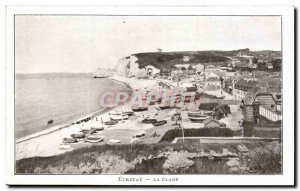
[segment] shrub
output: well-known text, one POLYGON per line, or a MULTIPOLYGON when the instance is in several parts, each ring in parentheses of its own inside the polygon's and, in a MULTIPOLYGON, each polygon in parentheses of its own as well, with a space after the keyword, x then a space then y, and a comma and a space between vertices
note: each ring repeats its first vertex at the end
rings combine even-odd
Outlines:
POLYGON ((244 136, 247 137, 251 137, 253 136, 255 132, 254 127, 252 122, 243 121, 242 124, 244 132, 244 136))
MULTIPOLYGON (((233 136, 233 132, 231 129, 225 128, 203 128, 199 129, 184 129, 184 136, 187 137, 201 137, 199 136, 208 137, 231 137, 233 136)), ((164 134, 164 135, 161 140, 161 142, 166 141, 170 142, 174 140, 177 137, 182 137, 182 129, 173 129, 168 131, 164 134)))

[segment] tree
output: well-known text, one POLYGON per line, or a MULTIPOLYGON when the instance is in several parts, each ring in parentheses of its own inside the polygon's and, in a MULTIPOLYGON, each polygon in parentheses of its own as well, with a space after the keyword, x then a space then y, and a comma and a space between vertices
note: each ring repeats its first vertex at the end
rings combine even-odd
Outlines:
POLYGON ((252 60, 253 63, 256 64, 258 63, 258 60, 255 56, 252 60))
POLYGON ((281 59, 275 59, 270 62, 274 65, 273 66, 274 71, 281 71, 282 66, 281 59))

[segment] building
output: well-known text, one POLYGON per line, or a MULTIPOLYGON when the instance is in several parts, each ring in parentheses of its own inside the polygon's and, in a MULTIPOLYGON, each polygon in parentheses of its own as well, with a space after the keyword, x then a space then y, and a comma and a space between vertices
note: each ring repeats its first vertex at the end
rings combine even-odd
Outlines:
POLYGON ((271 62, 267 62, 266 65, 268 69, 273 69, 273 64, 271 62))
POLYGON ((190 60, 190 56, 183 56, 183 61, 185 62, 189 62, 190 60))
POLYGON ((203 121, 204 127, 205 128, 219 128, 221 127, 221 123, 217 120, 216 120, 211 117, 209 118, 208 118, 203 121))
POLYGON ((220 77, 210 77, 206 79, 205 84, 207 86, 214 86, 220 88, 221 88, 221 82, 219 78, 220 77))
POLYGON ((252 69, 257 69, 258 67, 258 65, 254 63, 252 63, 247 66, 252 69))
POLYGON ((237 99, 241 100, 245 98, 247 91, 253 88, 257 85, 258 82, 254 80, 250 80, 240 79, 235 82, 233 82, 233 90, 232 92, 235 99, 237 99))
POLYGON ((186 68, 184 69, 188 70, 190 66, 190 64, 177 64, 173 66, 177 69, 181 69, 186 68))
POLYGON ((192 66, 193 70, 194 68, 197 74, 202 74, 200 73, 204 72, 204 65, 200 64, 199 64, 192 66))
POLYGON ((259 93, 255 95, 248 94, 242 102, 244 117, 245 121, 259 123, 261 118, 265 118, 271 122, 275 122, 280 121, 282 120, 281 109, 281 102, 282 102, 281 98, 281 94, 276 94, 274 98, 274 95, 270 93, 259 93))
POLYGON ((219 70, 221 70, 219 66, 209 65, 205 67, 205 72, 209 72, 219 70))

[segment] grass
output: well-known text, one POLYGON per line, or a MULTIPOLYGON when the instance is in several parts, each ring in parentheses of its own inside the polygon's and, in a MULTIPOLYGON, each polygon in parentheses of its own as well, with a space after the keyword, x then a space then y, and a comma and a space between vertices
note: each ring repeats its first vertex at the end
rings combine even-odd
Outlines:
MULTIPOLYGON (((48 157, 34 157, 20 160, 16 162, 16 172, 19 174, 27 173, 26 174, 38 173, 62 174, 66 173, 71 174, 82 174, 86 173, 90 174, 97 173, 113 173, 117 174, 132 173, 166 173, 162 171, 162 166, 167 158, 161 158, 160 160, 152 159, 143 160, 143 164, 134 166, 131 162, 135 160, 139 156, 149 157, 150 156, 158 156, 159 153, 170 151, 185 151, 193 153, 197 153, 202 151, 209 152, 212 150, 219 153, 222 153, 223 148, 226 148, 231 152, 237 153, 236 144, 232 143, 220 144, 186 143, 182 144, 172 144, 164 142, 153 145, 148 144, 126 145, 100 145, 83 148, 60 155, 48 157)), ((263 161, 264 163, 263 169, 265 173, 281 173, 280 157, 281 155, 280 148, 280 144, 277 143, 277 150, 274 154, 273 143, 254 143, 245 143, 248 149, 254 152, 254 157, 257 156, 254 161, 263 161)), ((224 161, 219 162, 217 161, 213 162, 195 158, 194 160, 195 164, 190 168, 183 171, 178 171, 178 173, 189 174, 195 173, 198 174, 228 174, 228 167, 224 165, 224 161)))
MULTIPOLYGON (((184 129, 184 136, 187 137, 198 137, 202 136, 211 137, 232 137, 234 134, 232 130, 227 128, 200 128, 198 129, 184 129)), ((182 129, 171 129, 165 133, 161 140, 161 142, 168 141, 166 142, 171 142, 177 137, 182 137, 182 129)))

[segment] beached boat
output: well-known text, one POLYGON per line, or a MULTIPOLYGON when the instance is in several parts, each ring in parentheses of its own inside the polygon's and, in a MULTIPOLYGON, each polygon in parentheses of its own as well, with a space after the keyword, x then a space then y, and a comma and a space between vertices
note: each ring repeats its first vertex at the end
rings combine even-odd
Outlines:
POLYGON ((109 139, 108 143, 121 143, 121 141, 116 139, 109 139))
POLYGON ((160 120, 162 121, 157 121, 152 124, 155 126, 160 126, 165 124, 168 122, 165 120, 160 120))
POLYGON ((128 120, 129 116, 127 115, 109 115, 110 119, 112 120, 119 121, 124 120, 128 120))
POLYGON ((206 119, 210 117, 211 116, 203 116, 199 117, 189 117, 190 120, 194 122, 202 122, 206 119))
POLYGON ((94 131, 100 131, 104 130, 104 127, 91 127, 96 130, 94 131))
POLYGON ((137 138, 145 136, 146 132, 145 134, 145 131, 141 131, 137 132, 133 137, 136 137, 137 138))
POLYGON ((135 113, 136 112, 144 111, 148 110, 148 107, 143 107, 133 106, 132 109, 135 113))
POLYGON ((142 123, 147 124, 152 124, 158 121, 155 119, 144 119, 143 118, 142 123))
POLYGON ((59 146, 59 150, 71 150, 72 148, 70 144, 62 144, 59 146))
POLYGON ((106 125, 114 125, 118 123, 116 120, 111 120, 103 123, 106 125))
POLYGON ((48 125, 53 123, 55 121, 52 119, 47 122, 48 125))
POLYGON ((64 144, 69 143, 75 143, 79 141, 75 138, 64 138, 63 141, 63 143, 66 143, 64 144))
POLYGON ((212 115, 212 111, 205 111, 201 110, 203 111, 189 111, 188 114, 189 117, 201 117, 205 116, 212 115))
POLYGON ((70 135, 71 137, 76 139, 77 138, 84 138, 85 136, 85 134, 83 133, 75 133, 70 135))
POLYGON ((133 116, 134 114, 134 112, 132 111, 126 111, 122 113, 124 114, 123 115, 133 116))
POLYGON ((92 136, 88 136, 85 141, 88 142, 93 143, 97 143, 102 141, 105 139, 101 136, 91 135, 92 136))
POLYGON ((81 132, 85 134, 92 134, 96 133, 96 132, 95 128, 90 128, 92 129, 84 129, 79 132, 81 132))

